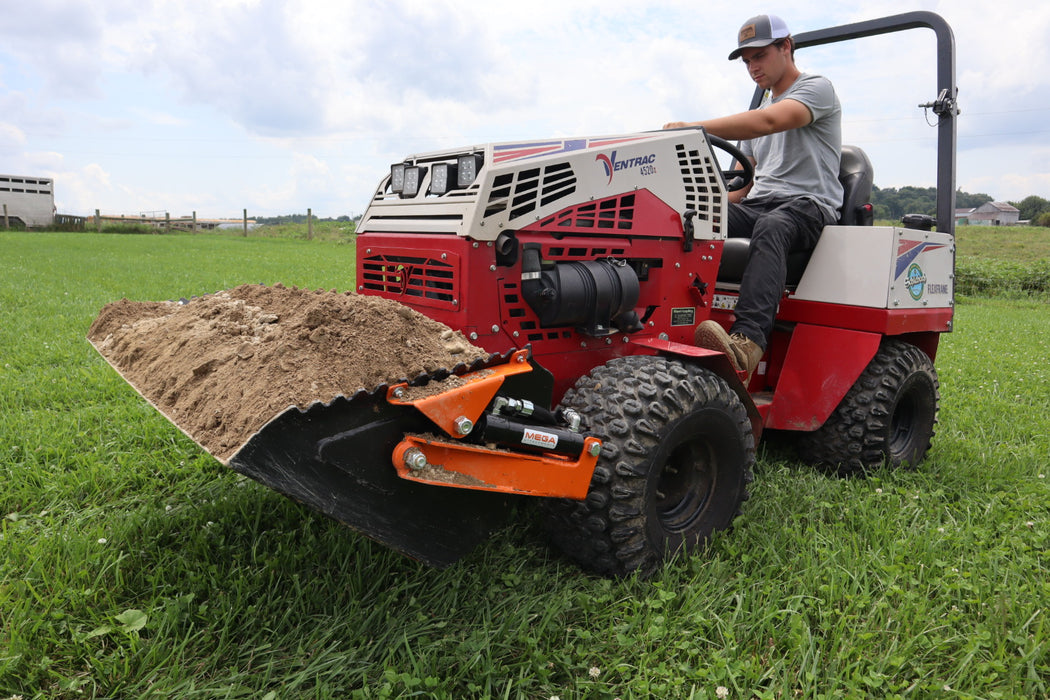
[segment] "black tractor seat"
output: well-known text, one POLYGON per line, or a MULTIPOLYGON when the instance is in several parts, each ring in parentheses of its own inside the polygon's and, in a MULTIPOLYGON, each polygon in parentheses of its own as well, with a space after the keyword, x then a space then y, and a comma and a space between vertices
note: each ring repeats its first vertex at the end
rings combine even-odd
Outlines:
MULTIPOLYGON (((873 211, 869 202, 873 184, 873 170, 870 160, 863 150, 856 146, 844 145, 841 152, 839 179, 843 186, 843 203, 838 225, 871 226, 873 222, 873 211)), ((716 282, 722 286, 739 285, 748 259, 751 239, 742 237, 726 238, 716 282)), ((793 288, 798 284, 812 253, 811 249, 789 253, 787 263, 787 286, 793 288)))

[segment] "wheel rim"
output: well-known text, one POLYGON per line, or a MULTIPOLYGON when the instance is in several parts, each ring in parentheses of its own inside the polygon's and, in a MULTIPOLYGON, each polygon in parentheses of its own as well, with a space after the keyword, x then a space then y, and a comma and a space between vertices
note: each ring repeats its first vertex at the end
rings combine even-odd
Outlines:
POLYGON ((678 446, 671 452, 660 474, 656 487, 656 509, 662 526, 667 532, 680 533, 689 531, 703 514, 714 489, 716 472, 713 456, 706 444, 698 441, 689 441, 678 446))
POLYGON ((919 447, 916 443, 932 425, 932 421, 929 417, 932 405, 935 401, 932 397, 935 390, 917 376, 911 378, 902 388, 897 402, 892 411, 888 435, 888 456, 892 464, 900 464, 913 458, 913 452, 919 447))
POLYGON ((901 455, 908 447, 911 441, 916 411, 915 398, 911 393, 901 397, 891 417, 889 448, 890 455, 895 457, 901 455))

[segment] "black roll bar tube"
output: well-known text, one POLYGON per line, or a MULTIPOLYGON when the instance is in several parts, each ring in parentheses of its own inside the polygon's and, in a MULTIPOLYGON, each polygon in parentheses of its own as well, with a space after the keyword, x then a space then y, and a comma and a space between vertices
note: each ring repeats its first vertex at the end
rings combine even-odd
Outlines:
MULTIPOLYGON (((827 44, 918 28, 929 28, 935 32, 937 43, 937 98, 923 107, 931 107, 938 118, 937 173, 937 230, 955 236, 955 227, 957 123, 955 118, 958 114, 955 60, 955 42, 953 32, 945 20, 934 12, 915 11, 872 20, 801 33, 793 37, 797 48, 827 44)), ((764 91, 757 87, 750 106, 757 109, 764 91)))

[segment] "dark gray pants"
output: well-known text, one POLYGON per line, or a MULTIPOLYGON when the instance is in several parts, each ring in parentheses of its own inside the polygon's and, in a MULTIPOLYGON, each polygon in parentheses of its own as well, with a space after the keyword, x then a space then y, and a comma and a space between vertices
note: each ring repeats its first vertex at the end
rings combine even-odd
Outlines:
POLYGON ((729 237, 751 237, 748 261, 741 282, 738 304, 735 311, 736 319, 731 329, 731 333, 741 333, 765 349, 773 326, 776 310, 785 286, 787 271, 787 257, 790 252, 808 250, 815 247, 824 226, 833 222, 814 201, 807 198, 795 198, 787 200, 778 199, 745 200, 739 204, 729 203, 729 237))

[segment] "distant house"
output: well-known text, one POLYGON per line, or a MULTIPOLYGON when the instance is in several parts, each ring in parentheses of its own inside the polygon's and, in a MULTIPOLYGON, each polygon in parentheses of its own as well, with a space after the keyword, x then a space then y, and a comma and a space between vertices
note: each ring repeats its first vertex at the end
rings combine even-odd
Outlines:
MULTIPOLYGON (((1001 202, 988 202, 975 209, 969 210, 965 216, 969 224, 992 225, 1014 225, 1018 223, 1021 212, 1015 207, 1007 203, 1001 202)), ((959 223, 959 210, 957 210, 956 219, 959 223)))
MULTIPOLYGON (((20 223, 29 228, 49 226, 53 224, 55 211, 52 179, 48 178, 10 175, 0 175, 0 216, 6 215, 9 223, 20 223)), ((4 222, 0 218, 0 227, 4 222)))
POLYGON ((956 209, 954 217, 955 219, 956 225, 966 225, 970 223, 970 215, 976 210, 973 208, 965 208, 961 209, 956 209))

